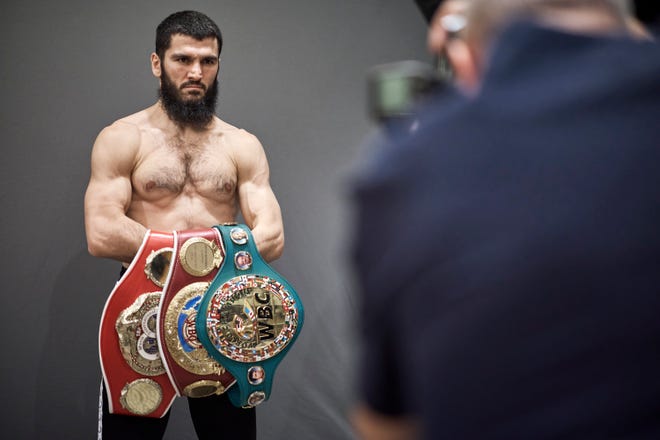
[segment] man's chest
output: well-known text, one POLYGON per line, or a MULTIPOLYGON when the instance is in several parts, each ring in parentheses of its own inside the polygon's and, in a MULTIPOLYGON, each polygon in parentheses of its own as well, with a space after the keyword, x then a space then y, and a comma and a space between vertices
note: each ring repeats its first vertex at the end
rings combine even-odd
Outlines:
POLYGON ((184 143, 168 141, 157 145, 146 145, 134 170, 132 177, 133 191, 146 197, 167 193, 192 195, 196 194, 213 199, 234 196, 237 182, 237 172, 235 163, 227 149, 220 143, 203 142, 198 143, 188 142, 184 143))

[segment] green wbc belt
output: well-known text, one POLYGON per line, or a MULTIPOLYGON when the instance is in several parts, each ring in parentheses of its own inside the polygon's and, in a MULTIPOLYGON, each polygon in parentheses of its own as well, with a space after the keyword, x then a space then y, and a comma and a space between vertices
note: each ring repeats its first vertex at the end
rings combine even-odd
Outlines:
POLYGON ((287 281, 263 260, 257 250, 250 230, 245 225, 228 224, 215 226, 221 234, 226 253, 226 261, 206 291, 200 304, 196 326, 198 339, 211 356, 235 377, 237 383, 226 392, 233 405, 241 407, 254 407, 269 398, 276 367, 291 347, 303 326, 304 312, 302 303, 295 291, 287 281))

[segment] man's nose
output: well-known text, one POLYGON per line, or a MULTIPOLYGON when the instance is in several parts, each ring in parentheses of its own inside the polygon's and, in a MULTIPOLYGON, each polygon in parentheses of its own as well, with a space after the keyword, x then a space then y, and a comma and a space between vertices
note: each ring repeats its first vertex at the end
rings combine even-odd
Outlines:
POLYGON ((198 80, 202 78, 202 70, 201 65, 199 62, 196 62, 192 63, 191 67, 188 72, 188 75, 189 79, 194 80, 198 80))

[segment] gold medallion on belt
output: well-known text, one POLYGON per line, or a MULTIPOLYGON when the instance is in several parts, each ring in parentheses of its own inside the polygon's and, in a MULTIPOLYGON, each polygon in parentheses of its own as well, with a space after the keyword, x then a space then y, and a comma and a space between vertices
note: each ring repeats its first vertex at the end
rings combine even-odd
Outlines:
POLYGON ((223 259, 222 252, 218 245, 212 241, 206 239, 202 237, 195 237, 188 240, 183 244, 179 253, 179 259, 184 270, 191 275, 199 277, 207 275, 213 270, 221 266, 223 259))
POLYGON ((141 378, 133 381, 125 385, 121 392, 120 398, 120 402, 123 407, 134 414, 139 415, 146 415, 151 413, 156 410, 162 401, 162 390, 159 384, 153 380, 148 378, 141 378))

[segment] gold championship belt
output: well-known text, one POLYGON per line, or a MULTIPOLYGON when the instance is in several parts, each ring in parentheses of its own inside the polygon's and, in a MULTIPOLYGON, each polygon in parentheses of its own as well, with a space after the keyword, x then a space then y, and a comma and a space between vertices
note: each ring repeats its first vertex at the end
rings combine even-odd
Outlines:
POLYGON ((158 418, 163 417, 169 409, 176 395, 175 389, 168 376, 161 356, 157 335, 157 321, 163 286, 169 272, 174 240, 174 234, 148 231, 135 257, 108 297, 102 314, 99 336, 99 353, 110 413, 143 416, 158 418))
POLYGON ((158 339, 160 343, 165 367, 178 395, 190 397, 203 397, 215 394, 221 394, 235 382, 233 376, 211 357, 199 341, 196 332, 197 312, 203 296, 223 263, 224 253, 218 231, 212 228, 202 230, 180 231, 174 232, 174 248, 171 272, 164 289, 163 297, 158 315, 158 339))

